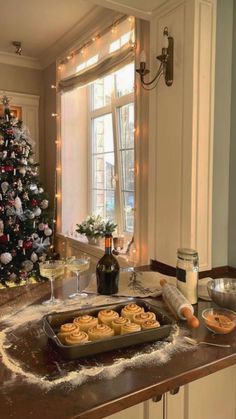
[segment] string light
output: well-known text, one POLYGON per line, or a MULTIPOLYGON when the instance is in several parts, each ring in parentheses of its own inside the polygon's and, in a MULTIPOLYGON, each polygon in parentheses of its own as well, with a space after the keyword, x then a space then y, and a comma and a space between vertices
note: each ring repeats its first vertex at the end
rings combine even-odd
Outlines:
MULTIPOLYGON (((66 57, 61 60, 59 66, 58 65, 58 70, 62 70, 62 65, 69 61, 71 58, 80 53, 84 54, 86 48, 96 41, 102 36, 108 32, 109 30, 113 33, 117 33, 118 29, 118 25, 123 21, 127 19, 127 18, 128 17, 124 16, 118 19, 99 33, 94 36, 92 36, 91 40, 87 42, 72 53, 67 55, 66 57)), ((134 17, 130 16, 128 19, 129 23, 131 23, 134 21, 134 17)), ((134 45, 131 46, 135 46, 135 43, 134 45)))
POLYGON ((61 171, 61 167, 56 167, 57 172, 58 171, 61 171))
POLYGON ((55 198, 59 199, 61 196, 60 192, 59 194, 58 192, 55 196, 55 198))
POLYGON ((57 117, 58 115, 58 113, 51 113, 52 118, 53 117, 57 117))
POLYGON ((51 85, 51 89, 56 89, 56 85, 52 84, 51 85))
POLYGON ((55 143, 56 145, 60 145, 60 141, 58 140, 56 140, 55 143))

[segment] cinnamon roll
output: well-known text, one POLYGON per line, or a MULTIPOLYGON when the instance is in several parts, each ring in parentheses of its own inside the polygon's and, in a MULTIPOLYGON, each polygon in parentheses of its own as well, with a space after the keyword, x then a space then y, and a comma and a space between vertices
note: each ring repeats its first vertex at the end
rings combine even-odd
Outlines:
POLYGON ((68 345, 76 345, 86 343, 88 340, 88 335, 86 332, 82 331, 76 331, 65 337, 65 344, 68 345))
POLYGON ((133 321, 138 324, 141 325, 146 321, 151 320, 156 320, 156 316, 154 312, 142 312, 144 313, 135 314, 133 317, 133 321))
POLYGON ((89 340, 93 341, 98 340, 104 339, 109 337, 114 336, 114 330, 109 327, 108 325, 104 324, 98 324, 98 325, 94 327, 89 329, 88 332, 89 340))
POLYGON ((160 323, 156 320, 149 320, 145 321, 142 325, 141 324, 142 330, 153 329, 151 328, 156 328, 160 327, 160 323))
POLYGON ((112 322, 111 327, 113 328, 115 335, 119 335, 121 332, 121 326, 125 324, 130 323, 130 320, 127 318, 123 317, 119 317, 115 319, 112 322))
POLYGON ((83 316, 76 317, 73 321, 74 324, 78 326, 79 326, 80 330, 83 331, 87 332, 89 328, 96 326, 98 323, 98 319, 90 315, 81 315, 83 316))
POLYGON ((98 315, 98 319, 99 323, 101 323, 105 324, 109 326, 111 326, 113 320, 117 319, 119 316, 119 314, 113 310, 105 309, 100 311, 99 311, 98 315))
POLYGON ((144 308, 141 307, 134 303, 131 303, 122 308, 121 312, 121 316, 122 316, 129 319, 132 323, 133 321, 133 317, 136 313, 137 314, 144 312, 144 308))
POLYGON ((127 323, 121 326, 121 335, 141 331, 141 326, 135 323, 129 322, 131 323, 127 323))
POLYGON ((72 332, 79 331, 79 326, 73 323, 66 323, 62 325, 61 324, 60 330, 57 335, 60 341, 64 344, 65 342, 65 337, 69 336, 72 332))

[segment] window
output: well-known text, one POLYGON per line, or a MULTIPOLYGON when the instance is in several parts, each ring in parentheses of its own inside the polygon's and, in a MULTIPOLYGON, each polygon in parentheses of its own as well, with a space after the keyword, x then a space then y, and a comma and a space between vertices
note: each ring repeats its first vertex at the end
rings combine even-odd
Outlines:
POLYGON ((90 187, 91 196, 90 201, 91 212, 113 220, 118 224, 119 233, 132 233, 134 226, 134 64, 130 63, 118 71, 101 79, 97 80, 89 87, 90 91, 90 107, 89 118, 90 146, 89 161, 91 178, 90 187))

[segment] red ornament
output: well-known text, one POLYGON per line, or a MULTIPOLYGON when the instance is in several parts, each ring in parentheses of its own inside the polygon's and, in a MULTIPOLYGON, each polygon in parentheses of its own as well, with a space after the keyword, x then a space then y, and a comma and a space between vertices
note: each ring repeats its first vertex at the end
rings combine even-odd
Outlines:
POLYGON ((31 248, 32 246, 32 241, 28 240, 23 243, 23 248, 27 250, 31 248))
POLYGON ((12 199, 14 200, 10 199, 9 198, 8 203, 10 206, 14 206, 14 202, 15 203, 14 199, 12 199))
POLYGON ((31 203, 33 207, 34 206, 37 206, 38 205, 38 201, 36 199, 32 199, 31 203))
POLYGON ((6 134, 10 135, 13 134, 13 130, 11 129, 7 129, 6 132, 6 134))
POLYGON ((4 235, 0 236, 0 243, 2 244, 6 244, 8 242, 8 238, 7 235, 3 234, 4 235))
POLYGON ((6 172, 10 172, 14 170, 14 167, 9 165, 7 165, 4 167, 5 171, 6 172))

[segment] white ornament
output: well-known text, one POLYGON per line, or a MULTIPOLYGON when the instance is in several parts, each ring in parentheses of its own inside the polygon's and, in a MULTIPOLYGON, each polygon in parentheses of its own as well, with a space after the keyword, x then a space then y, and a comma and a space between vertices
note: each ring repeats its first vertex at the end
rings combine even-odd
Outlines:
POLYGON ((37 238, 39 237, 37 233, 33 233, 32 236, 31 236, 33 240, 39 239, 37 238))
POLYGON ((40 205, 42 209, 46 209, 47 208, 49 203, 48 200, 45 199, 41 201, 40 205))
POLYGON ((33 192, 36 190, 38 190, 37 185, 34 183, 33 183, 29 185, 29 189, 33 192))
POLYGON ((40 216, 41 212, 42 212, 40 208, 38 207, 36 207, 33 211, 33 212, 36 217, 40 216))
POLYGON ((0 220, 0 236, 2 236, 4 231, 4 224, 3 220, 0 220))
POLYGON ((33 248, 35 249, 36 253, 40 254, 46 251, 50 245, 50 239, 47 237, 44 241, 43 238, 39 238, 35 240, 33 244, 33 248))
POLYGON ((45 227, 44 223, 39 223, 38 228, 40 231, 43 231, 45 227))
POLYGON ((40 194, 44 192, 44 190, 41 186, 38 190, 38 191, 40 194))
POLYGON ((20 167, 19 169, 19 173, 23 175, 24 177, 26 173, 26 169, 24 167, 20 167))
POLYGON ((7 192, 9 185, 9 183, 5 181, 6 182, 2 182, 1 184, 1 188, 4 194, 7 192))
POLYGON ((14 201, 14 206, 17 210, 21 209, 22 205, 21 199, 17 196, 14 201))
POLYGON ((12 255, 10 253, 6 252, 4 253, 2 253, 0 257, 0 259, 1 263, 5 264, 5 265, 11 262, 12 260, 12 255))
POLYGON ((33 158, 29 158, 28 160, 29 164, 33 164, 34 163, 34 159, 33 158))
POLYGON ((22 265, 22 267, 26 272, 30 272, 33 268, 33 262, 29 260, 25 260, 24 262, 23 260, 21 267, 22 265))
POLYGON ((38 259, 38 257, 36 253, 34 251, 31 255, 31 260, 34 264, 38 259))
POLYGON ((46 228, 44 231, 44 234, 47 236, 51 236, 52 234, 52 230, 50 228, 46 228))

